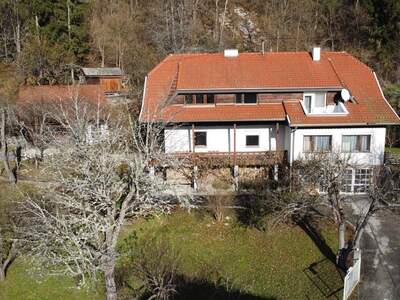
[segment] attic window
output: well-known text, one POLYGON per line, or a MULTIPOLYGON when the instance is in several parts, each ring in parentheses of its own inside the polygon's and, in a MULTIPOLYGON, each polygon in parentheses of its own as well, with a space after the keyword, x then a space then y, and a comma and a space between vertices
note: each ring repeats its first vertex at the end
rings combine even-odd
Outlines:
POLYGON ((193 95, 191 94, 186 94, 185 97, 185 104, 193 104, 193 95))
POLYGON ((206 99, 207 103, 210 104, 214 103, 215 102, 214 98, 214 94, 207 94, 206 99))
POLYGON ((204 103, 204 95, 202 94, 197 94, 195 95, 196 103, 196 104, 200 104, 204 103))
POLYGON ((239 93, 241 94, 236 94, 236 103, 239 104, 243 104, 241 103, 248 104, 253 104, 257 103, 257 94, 255 93, 239 93))
POLYGON ((214 94, 185 94, 185 104, 213 104, 214 102, 214 94))
POLYGON ((253 93, 245 93, 244 96, 244 103, 257 103, 257 94, 253 93))

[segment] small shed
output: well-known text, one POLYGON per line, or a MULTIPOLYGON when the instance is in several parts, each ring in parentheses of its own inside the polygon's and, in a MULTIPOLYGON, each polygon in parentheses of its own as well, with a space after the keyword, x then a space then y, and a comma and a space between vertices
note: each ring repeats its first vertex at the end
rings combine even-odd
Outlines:
POLYGON ((83 73, 85 78, 85 84, 97 84, 101 85, 105 93, 117 93, 121 91, 122 87, 122 79, 123 75, 121 69, 117 67, 113 67, 109 68, 82 68, 83 73))

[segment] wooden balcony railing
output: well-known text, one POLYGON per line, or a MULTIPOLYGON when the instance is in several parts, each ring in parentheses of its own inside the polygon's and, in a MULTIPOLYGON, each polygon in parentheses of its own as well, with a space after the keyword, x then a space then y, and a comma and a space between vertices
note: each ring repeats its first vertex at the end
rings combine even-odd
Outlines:
POLYGON ((212 166, 232 166, 236 165, 241 166, 264 166, 268 165, 281 164, 286 162, 287 158, 287 151, 260 151, 258 152, 190 152, 186 152, 170 153, 174 156, 188 159, 192 164, 199 166, 205 165, 212 166))

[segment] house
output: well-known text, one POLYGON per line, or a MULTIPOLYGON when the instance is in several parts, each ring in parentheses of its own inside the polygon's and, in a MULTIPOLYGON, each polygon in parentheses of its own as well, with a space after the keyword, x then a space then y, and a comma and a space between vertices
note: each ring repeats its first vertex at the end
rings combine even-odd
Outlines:
POLYGON ((242 165, 256 165, 263 162, 275 165, 286 163, 290 165, 296 160, 314 152, 334 152, 349 156, 354 167, 348 171, 345 192, 362 192, 372 177, 372 169, 383 164, 386 126, 400 123, 399 117, 384 97, 376 75, 368 66, 346 52, 326 52, 314 47, 310 52, 240 53, 236 50, 226 50, 222 53, 188 54, 173 54, 168 56, 146 76, 140 120, 144 122, 162 122, 166 123, 165 136, 165 151, 173 155, 189 154, 193 157, 222 157, 236 169, 242 165), (265 158, 269 159, 262 161, 256 158, 265 158))

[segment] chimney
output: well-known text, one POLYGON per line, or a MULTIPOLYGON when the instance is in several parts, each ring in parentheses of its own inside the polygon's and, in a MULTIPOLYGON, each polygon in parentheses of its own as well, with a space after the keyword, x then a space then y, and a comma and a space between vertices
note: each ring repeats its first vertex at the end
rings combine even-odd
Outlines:
POLYGON ((321 48, 319 47, 313 47, 312 50, 312 57, 313 61, 320 61, 321 48))
POLYGON ((225 50, 224 51, 224 57, 238 57, 239 55, 239 53, 237 49, 227 49, 225 50))

